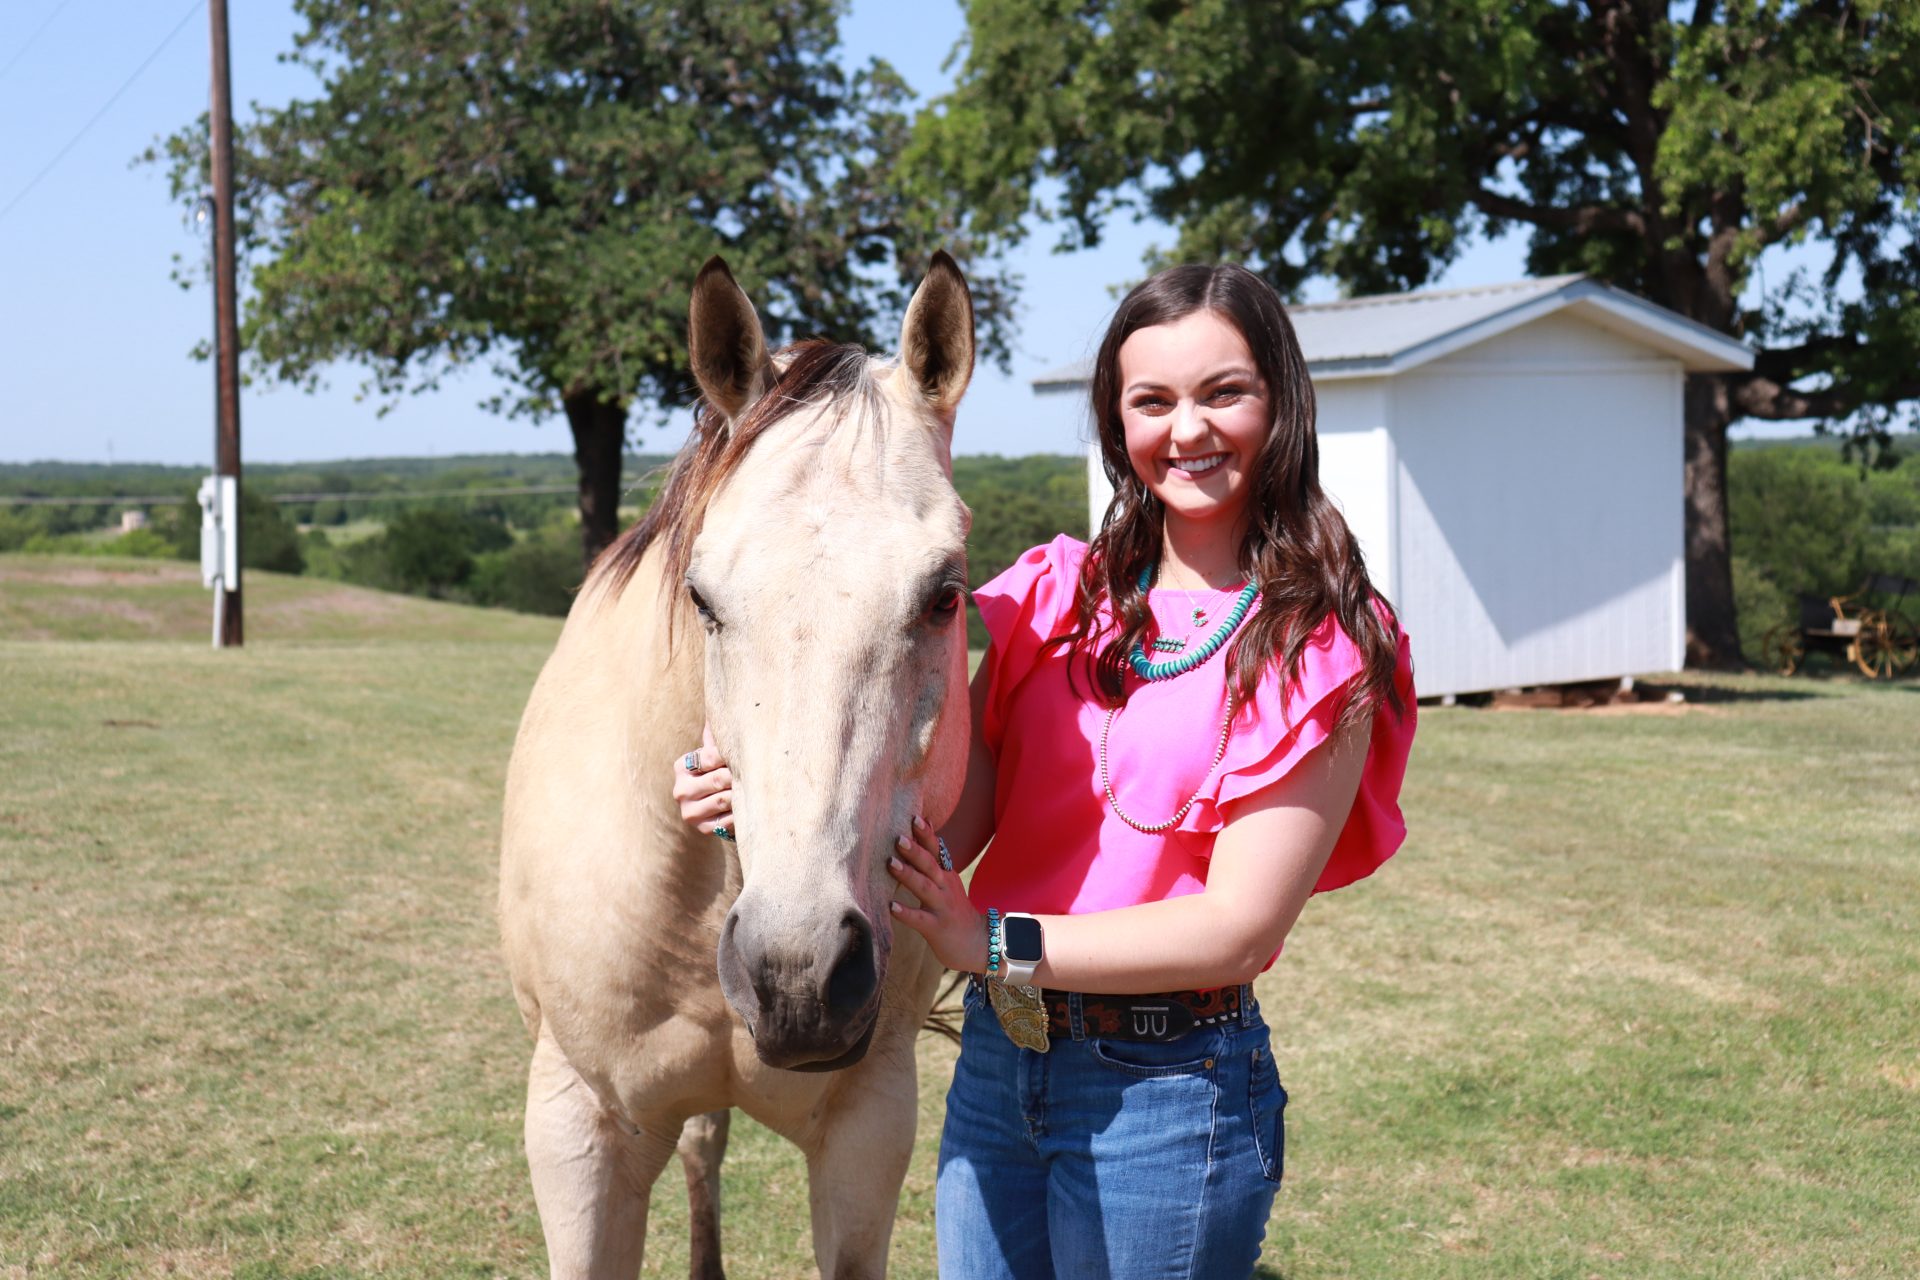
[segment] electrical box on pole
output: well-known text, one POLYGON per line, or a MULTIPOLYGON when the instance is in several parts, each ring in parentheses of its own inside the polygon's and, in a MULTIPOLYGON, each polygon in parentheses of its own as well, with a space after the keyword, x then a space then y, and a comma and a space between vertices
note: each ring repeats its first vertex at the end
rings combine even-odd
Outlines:
POLYGON ((229 476, 210 475, 203 478, 196 495, 202 513, 200 556, 203 585, 215 592, 213 627, 213 647, 223 647, 227 591, 238 580, 239 558, 239 508, 237 479, 229 476))

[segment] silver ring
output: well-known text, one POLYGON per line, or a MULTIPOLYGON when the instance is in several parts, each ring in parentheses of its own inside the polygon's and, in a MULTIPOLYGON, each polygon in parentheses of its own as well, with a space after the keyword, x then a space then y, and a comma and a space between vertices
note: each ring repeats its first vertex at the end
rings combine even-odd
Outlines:
POLYGON ((684 769, 691 774, 696 774, 698 770, 698 749, 687 753, 682 762, 684 769))
POLYGON ((954 865, 947 847, 943 838, 936 836, 937 848, 937 859, 942 869, 951 873, 954 869, 954 865))
POLYGON ((712 834, 724 841, 731 843, 736 842, 736 837, 728 827, 721 825, 714 828, 712 834))

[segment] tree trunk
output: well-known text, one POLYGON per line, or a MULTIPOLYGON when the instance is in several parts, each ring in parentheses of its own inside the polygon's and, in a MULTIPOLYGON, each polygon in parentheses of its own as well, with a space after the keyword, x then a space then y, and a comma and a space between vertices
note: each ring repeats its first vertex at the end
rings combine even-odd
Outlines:
POLYGON ((1727 493, 1727 432, 1731 416, 1725 379, 1717 375, 1689 375, 1685 386, 1685 506, 1687 666, 1737 670, 1744 665, 1740 651, 1732 584, 1727 493))
POLYGON ((619 534, 618 505, 622 476, 626 410, 622 404, 604 399, 599 389, 588 389, 567 396, 562 403, 573 435, 578 473, 578 507, 580 512, 584 563, 589 570, 597 557, 619 534))

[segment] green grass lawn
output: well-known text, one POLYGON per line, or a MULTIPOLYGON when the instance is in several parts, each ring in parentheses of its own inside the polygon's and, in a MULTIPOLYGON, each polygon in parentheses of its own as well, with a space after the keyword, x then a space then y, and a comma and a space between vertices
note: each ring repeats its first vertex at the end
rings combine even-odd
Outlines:
MULTIPOLYGON (((0 1276, 538 1276, 546 1269, 518 1138, 526 1046, 497 951, 492 904, 500 787, 516 718, 556 623, 251 574, 248 649, 216 654, 206 647, 207 598, 188 568, 76 560, 45 570, 0 557, 0 1276)), ((1920 1273, 1913 1172, 1920 1167, 1920 687, 1724 678, 1686 684, 1694 701, 1678 713, 1424 711, 1406 796, 1409 846, 1373 880, 1313 902, 1262 991, 1290 1095, 1287 1177, 1269 1234, 1264 1273, 1293 1280, 1339 1277, 1909 1277, 1920 1273)), ((726 1172, 728 1264, 742 1278, 809 1274, 803 1169, 784 1143, 739 1123, 726 1172)), ((896 1233, 894 1275, 932 1276, 931 1163, 950 1050, 923 1037, 923 1129, 896 1233)), ((685 1273, 680 1179, 661 1180, 647 1275, 685 1273)))

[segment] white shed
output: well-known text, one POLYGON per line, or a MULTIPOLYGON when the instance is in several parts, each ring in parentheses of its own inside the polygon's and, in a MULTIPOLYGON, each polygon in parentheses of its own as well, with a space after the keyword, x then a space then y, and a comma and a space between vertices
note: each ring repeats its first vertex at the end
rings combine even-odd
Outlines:
MULTIPOLYGON (((1423 697, 1678 670, 1684 663, 1683 383, 1686 372, 1750 370, 1754 355, 1740 343, 1642 299, 1578 275, 1500 285, 1380 296, 1289 308, 1316 387, 1322 482, 1360 539, 1374 583, 1399 610, 1414 640, 1418 688, 1423 697)), ((1033 379, 1037 394, 1086 393, 1085 363, 1033 379)), ((1091 519, 1096 524, 1111 495, 1095 450, 1089 454, 1091 519)))

